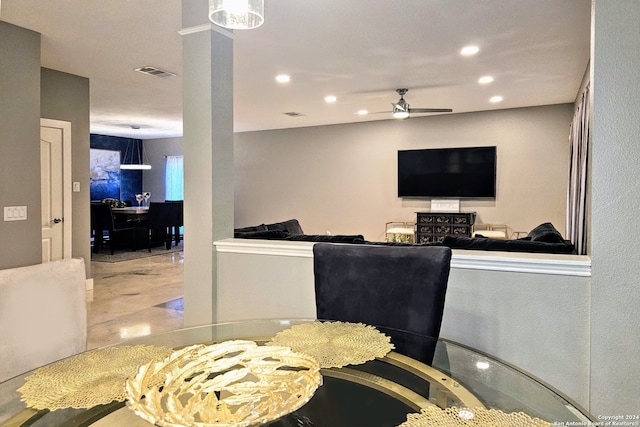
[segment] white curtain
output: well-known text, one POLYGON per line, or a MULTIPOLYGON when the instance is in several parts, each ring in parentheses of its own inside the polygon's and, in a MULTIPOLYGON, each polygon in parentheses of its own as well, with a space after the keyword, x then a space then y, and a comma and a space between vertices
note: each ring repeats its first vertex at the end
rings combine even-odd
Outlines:
POLYGON ((184 183, 183 160, 183 156, 166 156, 165 177, 165 200, 184 200, 184 183))
POLYGON ((587 236, 586 229, 587 181, 589 163, 588 158, 588 152, 590 140, 590 121, 589 117, 590 113, 589 94, 591 84, 587 84, 581 95, 581 99, 574 113, 569 139, 570 143, 570 154, 569 175, 567 197, 567 229, 568 237, 576 247, 577 254, 586 254, 586 240, 587 236))

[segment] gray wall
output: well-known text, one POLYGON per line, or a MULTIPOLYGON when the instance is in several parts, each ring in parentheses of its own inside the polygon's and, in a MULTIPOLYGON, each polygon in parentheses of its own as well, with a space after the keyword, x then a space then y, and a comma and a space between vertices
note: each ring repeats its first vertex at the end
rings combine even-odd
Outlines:
POLYGON ((151 201, 160 202, 165 201, 165 170, 166 160, 165 156, 179 156, 183 155, 183 149, 182 138, 168 138, 164 139, 152 139, 143 141, 144 152, 153 169, 143 171, 143 188, 147 191, 151 192, 151 201))
MULTIPOLYGON (((81 182, 81 192, 72 194, 72 215, 73 219, 72 242, 72 256, 90 260, 90 231, 88 191, 89 179, 89 81, 85 78, 40 67, 40 34, 0 21, 0 115, 0 206, 26 205, 28 210, 28 221, 0 222, 0 269, 41 263, 40 184, 40 117, 72 122, 72 181, 81 182)), ((90 263, 86 263, 87 277, 90 277, 90 263)))
MULTIPOLYGON (((90 237, 89 191, 89 79, 82 77, 50 69, 42 68, 41 75, 41 117, 71 122, 72 144, 72 182, 80 182, 80 192, 72 192, 72 257, 81 257, 88 261, 91 259, 89 235, 90 237)), ((90 262, 85 263, 87 277, 91 276, 90 262)))
POLYGON ((368 240, 383 240, 385 223, 389 221, 415 221, 415 211, 430 209, 429 200, 397 198, 397 150, 403 149, 490 145, 497 145, 498 167, 497 196, 495 200, 462 200, 461 210, 478 212, 478 222, 507 224, 510 231, 527 231, 543 222, 550 221, 563 233, 565 228, 566 193, 569 127, 573 113, 573 103, 549 106, 416 118, 406 121, 388 121, 235 134, 236 197, 235 225, 245 226, 298 218, 304 231, 311 234, 364 234, 368 240))
POLYGON ((640 58, 636 53, 640 48, 640 3, 636 0, 595 0, 592 51, 593 112, 591 241, 592 273, 591 300, 591 385, 592 411, 596 414, 609 415, 640 414, 640 369, 637 364, 640 351, 640 242, 636 220, 640 207, 640 145, 638 141, 640 133, 640 58))
POLYGON ((40 156, 40 34, 0 21, 0 196, 0 207, 11 206, 27 206, 27 221, 0 222, 0 268, 5 268, 42 263, 41 242, 40 156))

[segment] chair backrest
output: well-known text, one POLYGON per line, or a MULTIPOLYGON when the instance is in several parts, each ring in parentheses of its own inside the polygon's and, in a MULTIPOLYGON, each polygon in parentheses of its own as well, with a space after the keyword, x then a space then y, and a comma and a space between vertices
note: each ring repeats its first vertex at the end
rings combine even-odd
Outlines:
POLYGON ((165 201, 170 207, 170 215, 169 220, 171 226, 183 226, 184 221, 183 216, 183 206, 184 204, 182 200, 177 200, 171 201, 167 200, 165 201))
POLYGON ((148 214, 148 218, 147 223, 149 228, 162 229, 170 226, 171 207, 170 203, 160 202, 151 202, 149 205, 148 214))
MULTIPOLYGON (((313 250, 317 318, 362 323, 396 329, 437 338, 441 327, 451 260, 451 249, 443 246, 398 246, 316 243, 313 250)), ((423 355, 420 359, 431 359, 434 354, 423 355)), ((402 347, 396 341, 396 348, 402 347)))
POLYGON ((110 205, 105 203, 91 203, 90 207, 91 213, 91 219, 92 227, 97 230, 105 230, 114 231, 114 223, 113 216, 110 205))

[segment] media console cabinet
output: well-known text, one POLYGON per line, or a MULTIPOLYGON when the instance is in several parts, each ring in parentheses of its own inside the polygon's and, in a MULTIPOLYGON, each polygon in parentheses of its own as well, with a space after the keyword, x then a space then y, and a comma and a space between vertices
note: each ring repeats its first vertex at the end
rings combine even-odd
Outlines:
POLYGON ((433 243, 442 242, 447 235, 471 237, 472 227, 475 221, 476 213, 474 212, 455 213, 439 212, 417 212, 416 229, 416 243, 433 243))

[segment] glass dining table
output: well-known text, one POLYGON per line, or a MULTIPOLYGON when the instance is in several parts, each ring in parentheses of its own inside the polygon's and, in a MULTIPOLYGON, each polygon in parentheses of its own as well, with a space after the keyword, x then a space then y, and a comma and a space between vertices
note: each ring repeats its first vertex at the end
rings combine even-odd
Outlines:
MULTIPOLYGON (((445 339, 436 339, 382 327, 373 328, 391 344, 391 350, 366 360, 334 366, 319 364, 319 383, 307 389, 311 394, 288 413, 276 412, 278 417, 259 419, 259 425, 278 427, 308 427, 315 426, 348 427, 466 425, 492 425, 486 420, 497 419, 506 422, 493 425, 593 425, 596 421, 587 411, 557 390, 514 366, 468 347, 445 339)), ((155 368, 157 373, 180 358, 189 356, 193 348, 208 349, 193 375, 182 376, 172 373, 180 385, 199 377, 203 381, 219 381, 211 375, 202 374, 219 345, 254 343, 260 348, 286 343, 287 332, 299 332, 293 343, 318 344, 322 353, 333 357, 342 350, 332 348, 335 343, 354 344, 366 351, 377 338, 359 342, 340 333, 329 340, 322 340, 308 332, 313 325, 342 323, 309 319, 267 319, 215 324, 188 328, 142 337, 72 357, 18 376, 0 384, 0 426, 94 426, 148 426, 152 418, 140 416, 134 405, 121 398, 105 403, 76 408, 44 408, 30 405, 24 394, 25 384, 30 385, 43 369, 63 363, 80 377, 89 369, 84 355, 128 348, 154 347, 168 349, 171 355, 163 354, 145 370, 141 368, 136 377, 127 379, 126 387, 130 401, 136 383, 155 368)), ((249 416, 246 421, 212 423, 172 424, 170 420, 157 421, 155 425, 244 426, 253 425, 249 416)), ((100 361, 101 368, 109 373, 111 363, 117 366, 117 356, 110 356, 100 361)), ((158 400, 169 414, 189 405, 178 403, 178 409, 166 400, 158 400)), ((267 406, 271 409, 284 401, 279 390, 267 406)), ((71 392, 64 386, 55 386, 52 393, 63 395, 71 392)), ((230 376, 235 366, 228 366, 221 371, 222 376, 230 376)), ((52 392, 44 384, 36 399, 52 392)), ((214 399, 218 404, 225 398, 218 390, 214 399)), ((294 400, 301 397, 303 392, 295 391, 294 400)), ((146 399, 151 402, 152 394, 147 390, 146 399)), ((251 410, 257 411, 257 405, 253 399, 251 410)), ((288 368, 296 375, 301 368, 288 368)), ((189 361, 181 364, 181 370, 190 365, 189 361)), ((166 382, 155 391, 169 387, 166 382)), ((137 398, 144 402, 143 391, 137 398)), ((45 382, 56 383, 49 376, 45 382)), ((86 385, 96 389, 95 382, 86 385)), ((263 372, 263 366, 254 372, 263 372)))

